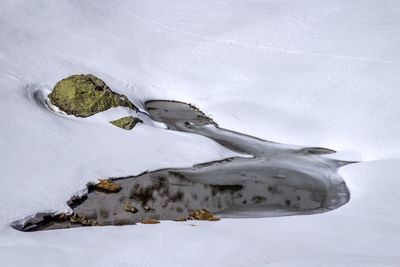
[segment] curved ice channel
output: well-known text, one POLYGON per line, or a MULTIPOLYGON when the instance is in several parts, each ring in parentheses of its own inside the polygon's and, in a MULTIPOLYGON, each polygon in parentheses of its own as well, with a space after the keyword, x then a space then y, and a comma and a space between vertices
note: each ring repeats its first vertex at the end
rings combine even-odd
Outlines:
MULTIPOLYGON (((73 198, 68 202, 76 216, 92 221, 99 225, 118 225, 133 224, 146 219, 169 220, 187 217, 192 210, 206 209, 222 218, 243 217, 263 217, 314 214, 336 209, 348 202, 351 196, 343 179, 337 172, 340 167, 349 163, 324 157, 324 154, 336 153, 326 148, 308 148, 271 142, 221 128, 194 106, 181 102, 160 100, 146 102, 146 109, 152 119, 164 123, 172 130, 202 135, 211 139, 231 150, 248 155, 248 157, 238 157, 196 165, 190 168, 173 169, 173 168, 147 172, 137 176, 111 179, 122 188, 118 193, 108 193, 99 190, 92 185, 88 185, 88 193, 80 198, 73 198), (127 205, 132 209, 127 209, 127 205)), ((66 228, 83 225, 59 219, 56 213, 39 213, 27 220, 22 220, 14 223, 13 227, 19 230, 26 231, 66 228)))

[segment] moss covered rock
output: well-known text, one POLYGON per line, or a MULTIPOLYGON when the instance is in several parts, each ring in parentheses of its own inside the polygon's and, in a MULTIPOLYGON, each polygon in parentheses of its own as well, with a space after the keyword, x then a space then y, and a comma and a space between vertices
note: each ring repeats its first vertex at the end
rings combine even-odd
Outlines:
POLYGON ((125 117, 109 122, 112 123, 114 125, 123 129, 130 130, 135 127, 136 124, 139 123, 143 123, 141 122, 143 121, 138 118, 130 116, 126 117, 125 117))
POLYGON ((137 109, 128 99, 125 95, 119 94, 112 91, 102 80, 91 74, 83 75, 73 75, 58 82, 49 96, 51 103, 59 108, 68 114, 80 117, 87 117, 114 107, 122 106, 137 110, 137 109))

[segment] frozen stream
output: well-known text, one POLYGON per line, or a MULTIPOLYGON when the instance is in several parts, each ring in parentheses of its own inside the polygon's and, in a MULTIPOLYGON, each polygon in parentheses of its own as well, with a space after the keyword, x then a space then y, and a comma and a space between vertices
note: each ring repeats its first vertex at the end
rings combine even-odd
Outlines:
POLYGON ((49 213, 40 213, 27 220, 16 221, 12 226, 18 230, 29 231, 65 228, 87 225, 120 225, 133 224, 147 219, 168 220, 187 218, 192 210, 206 209, 220 217, 259 217, 313 214, 336 209, 348 202, 350 198, 350 194, 343 179, 337 172, 338 168, 349 163, 327 158, 322 155, 334 153, 334 151, 322 148, 307 148, 270 142, 221 128, 197 108, 181 102, 167 101, 151 101, 146 103, 146 108, 152 119, 166 124, 170 130, 173 130, 202 135, 211 139, 231 150, 240 153, 244 156, 196 165, 191 168, 175 169, 165 169, 149 172, 136 176, 111 179, 114 183, 120 186, 120 190, 114 193, 101 191, 93 185, 88 185, 88 193, 80 198, 73 197, 69 202, 75 217, 82 219, 72 223, 69 215, 67 221, 64 215, 49 213))

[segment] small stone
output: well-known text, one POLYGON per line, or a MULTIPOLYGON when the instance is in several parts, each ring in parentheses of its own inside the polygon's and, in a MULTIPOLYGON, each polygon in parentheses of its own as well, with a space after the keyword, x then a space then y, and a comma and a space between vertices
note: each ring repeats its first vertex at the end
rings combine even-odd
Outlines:
POLYGON ((95 220, 90 220, 84 217, 82 217, 81 222, 82 225, 85 226, 96 226, 97 224, 95 220))
POLYGON ((71 220, 70 219, 71 216, 64 213, 62 213, 58 215, 58 220, 65 221, 71 220))
POLYGON ((213 221, 217 221, 221 219, 217 217, 213 214, 207 210, 206 209, 202 209, 200 210, 196 210, 192 211, 189 215, 190 218, 194 220, 200 220, 213 221))
POLYGON ((134 214, 138 212, 138 209, 137 208, 133 206, 131 202, 125 202, 123 205, 124 210, 133 214, 134 214))
POLYGON ((144 219, 140 222, 143 224, 156 224, 160 223, 160 221, 156 219, 148 218, 150 219, 144 219))
POLYGON ((80 223, 81 219, 78 215, 75 214, 71 216, 69 220, 71 223, 80 223))
POLYGON ((118 184, 109 179, 105 179, 107 180, 101 180, 97 185, 96 183, 95 188, 101 191, 108 193, 116 193, 120 191, 121 190, 121 186, 118 184))
POLYGON ((90 225, 89 220, 88 221, 85 217, 84 219, 81 219, 81 224, 84 225, 90 225))
POLYGON ((81 224, 83 226, 93 226, 97 225, 97 222, 94 220, 87 219, 87 218, 83 216, 79 216, 78 214, 74 214, 70 216, 69 215, 68 219, 70 223, 75 224, 81 224))
POLYGON ((116 126, 123 129, 128 130, 130 130, 134 128, 137 123, 143 123, 143 121, 138 118, 130 116, 126 117, 125 117, 109 122, 116 126))

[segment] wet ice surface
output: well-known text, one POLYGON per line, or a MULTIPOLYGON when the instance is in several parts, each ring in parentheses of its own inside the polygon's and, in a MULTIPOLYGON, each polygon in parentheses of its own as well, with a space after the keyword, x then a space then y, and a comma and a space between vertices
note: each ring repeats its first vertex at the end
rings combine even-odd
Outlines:
POLYGON ((67 228, 91 224, 102 225, 120 225, 133 224, 147 219, 172 220, 188 217, 190 212, 194 210, 205 209, 221 217, 261 217, 311 214, 329 211, 340 207, 349 201, 350 194, 342 178, 337 172, 338 168, 348 163, 323 157, 323 154, 335 153, 331 150, 322 148, 307 148, 270 142, 250 136, 219 128, 216 123, 195 107, 181 102, 165 101, 151 101, 146 103, 147 110, 152 119, 164 123, 172 130, 198 134, 210 138, 229 149, 240 153, 244 156, 196 165, 191 168, 175 169, 167 169, 144 173, 137 176, 111 179, 122 189, 115 193, 107 193, 89 185, 87 194, 81 198, 72 198, 69 203, 76 217, 86 220, 85 223, 62 219, 54 214, 41 213, 26 221, 15 222, 13 226, 17 229, 27 231, 67 228))

